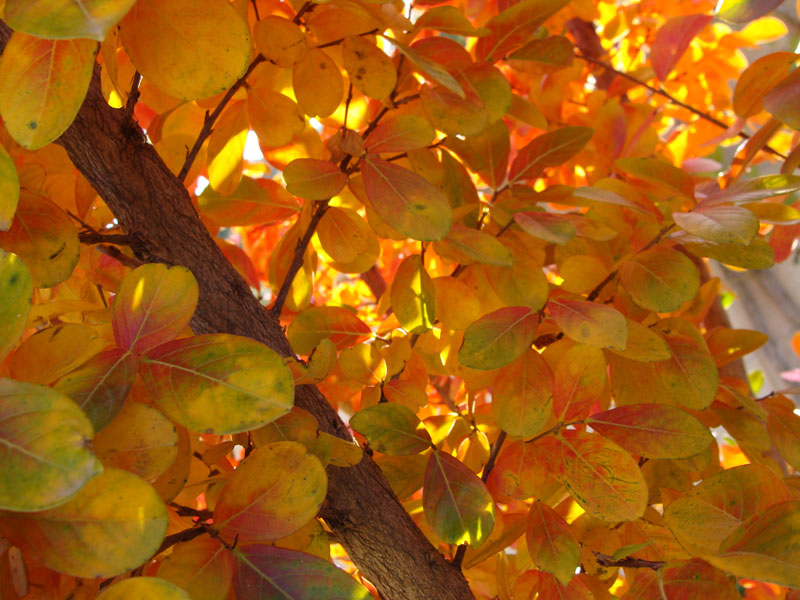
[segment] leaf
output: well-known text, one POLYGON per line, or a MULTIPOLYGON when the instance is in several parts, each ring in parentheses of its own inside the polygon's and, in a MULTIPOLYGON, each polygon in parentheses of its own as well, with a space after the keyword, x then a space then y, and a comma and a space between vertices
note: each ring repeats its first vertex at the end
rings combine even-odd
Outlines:
POLYGON ((768 342, 770 337, 765 334, 755 330, 739 329, 717 328, 707 333, 706 342, 717 366, 722 366, 756 350, 768 342))
POLYGON ((303 132, 306 123, 304 113, 295 101, 284 95, 269 88, 252 86, 247 89, 247 108, 251 126, 257 135, 261 147, 280 147, 289 144, 295 136, 299 136, 303 132))
POLYGON ((505 444, 487 481, 487 485, 499 502, 507 499, 524 500, 533 496, 541 491, 547 483, 549 475, 546 452, 537 444, 518 441, 512 441, 505 444))
POLYGON ((287 336, 292 347, 297 354, 308 355, 320 341, 327 338, 331 339, 338 349, 343 349, 365 340, 371 333, 370 328, 355 316, 354 312, 343 307, 326 306, 307 308, 297 315, 288 328, 287 336))
POLYGON ((113 584, 102 592, 98 597, 103 600, 135 600, 141 598, 158 598, 162 600, 189 600, 190 596, 185 591, 162 578, 143 576, 136 576, 113 584))
POLYGON ((492 33, 479 39, 476 48, 476 58, 494 62, 521 46, 529 40, 538 27, 567 4, 569 0, 524 0, 511 5, 488 21, 485 26, 492 33))
POLYGON ((722 541, 719 550, 720 558, 716 561, 717 565, 738 576, 766 581, 793 588, 800 587, 800 553, 797 542, 800 537, 800 524, 797 519, 800 514, 800 501, 793 500, 771 506, 761 513, 755 515, 745 522, 722 541))
POLYGON ((634 454, 653 459, 679 459, 692 457, 706 450, 713 440, 708 428, 692 416, 676 407, 654 404, 638 404, 618 407, 601 413, 596 413, 589 418, 588 422, 594 430, 634 454))
POLYGON ((601 348, 610 348, 620 350, 625 350, 628 335, 627 322, 624 316, 615 309, 609 306, 581 300, 557 299, 551 298, 548 303, 549 309, 556 323, 564 332, 570 338, 577 342, 601 348))
POLYGON ((87 38, 102 42, 111 28, 119 22, 133 5, 136 0, 6 0, 5 4, 4 19, 12 29, 40 37, 56 39, 87 38))
POLYGON ((132 271, 123 279, 112 306, 112 324, 117 345, 138 354, 146 353, 161 344, 172 340, 187 327, 197 305, 199 294, 198 284, 190 270, 181 266, 168 267, 162 263, 141 265, 132 271))
POLYGON ((419 69, 425 75, 433 81, 437 83, 450 92, 458 98, 463 100, 466 96, 461 85, 447 70, 443 65, 422 54, 393 38, 383 35, 383 37, 396 47, 399 52, 407 58, 409 62, 419 69))
POLYGON ((575 430, 565 430, 558 436, 563 472, 563 483, 576 501, 580 505, 591 515, 608 522, 631 521, 638 519, 643 513, 647 505, 648 490, 638 465, 628 453, 598 435, 575 430))
POLYGON ((247 24, 230 4, 222 0, 146 0, 136 3, 120 24, 120 39, 130 60, 145 79, 170 96, 186 100, 194 100, 211 97, 231 87, 247 68, 249 63, 251 42, 247 24))
POLYGON ((174 549, 158 566, 157 576, 185 590, 193 600, 223 600, 227 598, 233 579, 235 564, 234 556, 224 547, 220 541, 209 537, 202 537, 177 545, 174 549))
POLYGON ((285 18, 275 15, 266 15, 256 22, 254 29, 254 39, 257 49, 265 58, 279 67, 290 68, 305 57, 308 49, 304 33, 296 24, 285 18))
POLYGON ((385 360, 374 344, 356 344, 355 346, 342 350, 339 356, 339 368, 344 375, 363 385, 378 385, 385 380, 387 372, 385 360))
POLYGON ((340 104, 343 96, 343 81, 338 67, 328 54, 323 50, 316 48, 310 48, 304 58, 294 65, 292 78, 294 92, 298 104, 305 114, 311 116, 326 117, 332 114, 340 104))
POLYGON ((423 491, 423 507, 426 520, 439 537, 447 543, 455 544, 467 543, 476 549, 489 537, 494 525, 494 503, 484 483, 460 461, 441 451, 435 451, 430 456, 426 470, 423 491))
POLYGON ((237 100, 229 104, 216 120, 207 145, 207 173, 210 187, 223 196, 227 196, 236 190, 241 180, 244 161, 244 151, 249 128, 249 122, 245 101, 237 100))
POLYGON ((63 395, 45 387, 2 378, 0 382, 0 443, 3 447, 3 460, 0 464, 0 508, 15 511, 37 511, 61 505, 76 494, 89 481, 102 471, 102 467, 89 447, 93 431, 91 424, 76 404, 63 395))
POLYGON ((333 162, 314 159, 306 159, 302 158, 293 160, 285 167, 283 174, 287 191, 296 196, 310 200, 327 200, 339 193, 347 183, 347 177, 333 162))
POLYGON ((671 359, 653 363, 658 381, 671 399, 693 410, 702 410, 711 404, 717 391, 719 376, 715 363, 708 350, 691 337, 678 332, 664 331, 663 335, 671 354, 671 359))
POLYGON ((100 353, 91 358, 80 367, 66 374, 53 384, 53 388, 70 398, 81 407, 97 432, 101 430, 117 415, 129 393, 135 380, 137 369, 137 360, 128 350, 112 349, 100 353))
POLYGON ((693 197, 694 189, 694 183, 690 175, 665 160, 641 157, 642 158, 622 158, 615 161, 614 165, 617 170, 636 179, 639 179, 657 186, 661 186, 688 197, 693 197))
POLYGON ((784 0, 722 0, 718 6, 717 15, 720 18, 733 23, 746 23, 765 15, 779 6, 784 0))
POLYGON ((600 203, 622 206, 636 211, 640 213, 647 213, 647 211, 638 204, 610 190, 599 187, 593 187, 583 186, 573 190, 573 195, 576 197, 600 203))
POLYGON ((436 244, 451 247, 446 251, 455 250, 461 264, 469 263, 475 261, 484 264, 505 267, 513 266, 513 259, 510 250, 505 246, 494 236, 478 230, 456 223, 451 228, 444 240, 436 244))
POLYGON ((450 137, 446 139, 446 147, 453 149, 460 157, 466 161, 472 171, 477 172, 492 189, 499 189, 505 180, 510 148, 510 141, 508 128, 502 120, 498 120, 476 135, 466 137, 462 140, 456 137, 450 137))
POLYGON ((632 598, 662 598, 661 589, 667 598, 714 598, 718 600, 740 600, 741 596, 736 586, 737 582, 724 572, 699 559, 692 560, 666 567, 660 571, 660 579, 653 571, 639 572, 633 582, 626 595, 632 598))
POLYGON ((308 453, 305 446, 299 443, 287 441, 269 444, 254 451, 244 460, 228 478, 214 509, 214 524, 224 539, 239 539, 242 544, 257 541, 275 540, 285 537, 298 530, 316 515, 326 495, 328 484, 324 467, 314 455, 308 453))
POLYGON ((237 563, 235 583, 236 597, 257 600, 304 600, 312 598, 322 598, 354 600, 370 600, 371 594, 352 577, 325 560, 302 552, 260 544, 254 544, 233 550, 237 563))
POLYGON ((758 232, 759 226, 758 218, 751 212, 744 208, 735 206, 716 206, 708 208, 699 207, 691 212, 676 212, 672 215, 675 222, 682 229, 701 238, 715 242, 747 245, 751 243, 758 232))
POLYGON ((564 127, 559 129, 540 135, 521 149, 511 165, 508 178, 510 183, 538 178, 546 168, 563 164, 580 152, 593 136, 595 130, 584 127, 564 127))
POLYGON ((645 309, 657 312, 669 312, 677 310, 684 303, 694 298, 700 288, 700 274, 690 259, 678 251, 662 246, 656 246, 634 256, 620 268, 620 280, 634 302, 645 309))
POLYGON ((293 406, 291 411, 272 422, 249 433, 256 447, 262 447, 274 442, 285 441, 297 441, 309 447, 314 444, 318 436, 318 421, 312 414, 297 406, 293 406))
POLYGON ((208 186, 198 198, 200 212, 217 224, 224 227, 256 225, 266 225, 285 220, 299 212, 297 201, 277 182, 270 179, 242 177, 240 184, 232 194, 223 196, 208 186))
POLYGON ((510 55, 507 59, 533 61, 547 67, 564 68, 572 65, 574 54, 573 44, 568 38, 558 35, 553 35, 543 39, 535 39, 510 55))
POLYGON ((651 51, 651 57, 653 68, 657 77, 663 82, 674 68, 695 37, 712 21, 713 17, 709 15, 695 14, 688 14, 670 18, 657 32, 651 51))
POLYGON ((464 70, 463 74, 468 82, 470 90, 475 93, 486 110, 489 124, 498 122, 510 110, 512 95, 511 85, 505 75, 496 67, 487 63, 477 63, 464 70))
POLYGON ((771 246, 763 240, 756 238, 747 247, 739 244, 706 242, 702 243, 693 242, 684 244, 684 248, 697 256, 712 258, 728 265, 746 269, 767 269, 775 264, 775 253, 771 246))
POLYGON ((32 300, 33 289, 30 271, 22 260, 14 254, 6 253, 0 250, 0 362, 17 343, 25 327, 32 300))
POLYGON ((422 241, 432 241, 441 239, 447 235, 452 223, 452 212, 445 196, 438 188, 416 173, 383 160, 372 154, 367 154, 362 170, 366 193, 370 203, 379 216, 394 229, 406 236, 422 241))
POLYGON ((607 381, 607 370, 606 361, 600 349, 582 344, 576 344, 570 348, 563 354, 555 368, 553 394, 553 412, 560 421, 570 421, 580 417, 585 417, 592 404, 599 399, 605 389, 607 381))
POLYGON ((526 540, 529 553, 533 562, 538 568, 553 574, 562 585, 568 585, 575 574, 580 562, 580 547, 577 539, 571 528, 560 515, 547 505, 540 501, 535 501, 531 506, 527 522, 526 535, 526 540))
POLYGON ((157 408, 132 401, 125 404, 113 420, 94 438, 94 451, 104 466, 120 468, 133 473, 149 482, 155 481, 174 461, 178 454, 178 436, 176 428, 157 408))
POLYGON ((402 260, 398 268, 393 281, 390 293, 391 306, 397 318, 403 328, 412 333, 421 333, 431 328, 436 320, 436 295, 433 281, 426 271, 420 255, 411 255, 402 260))
POLYGON ((172 341, 159 346, 142 357, 140 373, 151 398, 170 419, 194 431, 224 435, 252 429, 270 422, 290 410, 294 397, 294 385, 291 373, 279 355, 266 346, 248 338, 226 334, 209 334, 172 341))
POLYGON ((407 407, 389 402, 380 404, 362 409, 350 418, 350 427, 365 436, 373 450, 395 456, 415 454, 432 447, 432 441, 427 431, 413 412, 407 407))
POLYGON ((6 231, 10 226, 17 208, 20 191, 20 186, 17 171, 13 160, 3 145, 0 143, 0 231, 6 231))
POLYGON ((364 95, 376 99, 388 98, 397 83, 397 72, 394 64, 390 58, 372 42, 362 37, 354 36, 346 36, 343 42, 342 47, 344 65, 353 86, 364 95))
POLYGON ((422 116, 414 113, 398 111, 389 111, 386 116, 369 135, 363 143, 369 152, 375 153, 404 152, 425 147, 433 141, 436 134, 435 130, 428 120, 422 116))
POLYGON ((108 578, 138 567, 148 560, 160 546, 167 529, 168 516, 165 506, 151 486, 133 474, 117 469, 105 469, 101 475, 92 479, 68 502, 52 509, 33 513, 5 513, 0 521, 0 531, 28 556, 55 571, 82 578, 108 578))
POLYGON ((501 428, 511 435, 527 437, 535 435, 542 430, 552 412, 553 374, 547 363, 535 349, 528 349, 517 360, 501 369, 492 388, 492 410, 501 428))
POLYGON ((635 321, 628 319, 628 337, 626 346, 624 351, 610 349, 611 352, 629 360, 644 362, 650 362, 669 359, 671 355, 666 343, 660 336, 649 328, 635 321))
POLYGON ((489 123, 489 114, 486 108, 479 98, 472 94, 462 97, 446 88, 438 86, 436 87, 426 86, 420 91, 421 104, 427 118, 435 128, 451 136, 459 135, 469 136, 481 133, 489 123))
POLYGON ((446 33, 468 37, 479 36, 485 35, 489 33, 485 28, 477 29, 473 26, 460 10, 454 6, 437 6, 426 11, 419 17, 415 23, 415 29, 432 29, 446 33))
POLYGON ((788 76, 798 56, 792 52, 775 52, 759 58, 747 67, 739 77, 734 90, 733 101, 733 108, 737 116, 744 118, 756 115, 763 110, 763 99, 773 88, 788 76))
POLYGON ((800 128, 800 112, 798 112, 796 104, 791 101, 796 98, 800 87, 800 76, 795 69, 791 74, 769 91, 764 98, 763 103, 764 107, 771 115, 785 124, 795 129, 800 128))
POLYGON ((3 60, 0 64, 0 112, 5 126, 12 138, 27 149, 34 150, 42 147, 58 138, 72 123, 86 95, 92 75, 97 44, 89 40, 47 40, 14 31, 3 52, 3 60))
POLYGON ((529 212, 518 212, 513 215, 514 221, 527 233, 532 236, 545 241, 558 244, 565 244, 571 240, 576 234, 577 230, 575 225, 567 219, 565 215, 554 214, 537 211, 531 211, 529 212))
POLYGON ((536 312, 527 307, 508 307, 499 309, 480 318, 465 330, 463 342, 457 355, 462 365, 475 369, 489 370, 502 367, 514 361, 530 347, 534 339, 538 322, 538 316, 536 312))

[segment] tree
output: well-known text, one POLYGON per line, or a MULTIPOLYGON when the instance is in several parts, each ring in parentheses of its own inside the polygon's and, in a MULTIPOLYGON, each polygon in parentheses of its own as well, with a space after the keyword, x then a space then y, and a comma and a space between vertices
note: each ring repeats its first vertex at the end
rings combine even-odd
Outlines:
POLYGON ((639 598, 768 596, 799 587, 800 421, 787 395, 752 396, 740 358, 767 341, 759 332, 730 329, 706 257, 743 269, 762 269, 788 257, 798 232, 799 163, 796 54, 776 51, 747 66, 739 49, 782 36, 781 23, 766 14, 781 1, 732 0, 679 3, 543 0, 412 3, 353 0, 321 3, 269 0, 6 0, 0 32, 0 190, 0 423, 1 597, 139 598, 639 598), (756 165, 780 160, 780 174, 755 176, 756 165), (265 161, 245 152, 253 130, 265 161), (728 162, 710 150, 742 143, 728 162))

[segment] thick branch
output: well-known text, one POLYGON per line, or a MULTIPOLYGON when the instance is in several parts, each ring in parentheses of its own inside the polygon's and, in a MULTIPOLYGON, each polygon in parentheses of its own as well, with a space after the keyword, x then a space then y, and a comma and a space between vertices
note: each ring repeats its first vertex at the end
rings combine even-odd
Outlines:
MULTIPOLYGON (((223 332, 247 336, 265 343, 283 356, 293 355, 276 316, 261 306, 244 281, 227 261, 202 224, 181 181, 167 168, 152 146, 125 132, 122 111, 109 108, 102 95, 97 69, 88 95, 72 126, 60 139, 74 165, 83 173, 113 212, 125 232, 141 241, 136 253, 141 260, 184 265, 193 272, 200 286, 200 301, 191 325, 197 333, 223 332)), ((376 585, 383 597, 389 599, 440 600, 473 598, 466 581, 425 538, 394 495, 376 464, 367 455, 358 466, 347 468, 328 467, 329 489, 326 507, 322 514, 364 576, 376 585)), ((351 439, 349 430, 315 386, 301 385, 296 390, 296 404, 315 415, 322 430, 345 439, 351 439)), ((12 31, 0 21, 0 48, 4 48, 12 31)))

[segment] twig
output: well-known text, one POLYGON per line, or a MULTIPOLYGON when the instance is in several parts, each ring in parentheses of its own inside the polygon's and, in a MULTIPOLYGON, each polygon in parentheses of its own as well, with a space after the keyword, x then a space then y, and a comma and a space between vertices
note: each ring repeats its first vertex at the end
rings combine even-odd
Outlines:
POLYGON ((213 511, 196 509, 172 502, 168 505, 173 508, 178 516, 187 517, 195 517, 201 520, 210 520, 213 516, 213 511))
POLYGON ((124 110, 123 122, 128 123, 135 123, 133 116, 134 109, 140 95, 139 88, 141 80, 141 75, 138 70, 134 73, 130 90, 124 110))
POLYGON ((304 3, 304 4, 297 13, 293 19, 294 23, 299 25, 301 22, 301 17, 307 12, 311 11, 316 5, 312 2, 308 1, 304 3))
MULTIPOLYGON (((575 53, 576 57, 606 69, 614 73, 619 76, 644 87, 650 91, 665 98, 671 103, 681 107, 702 119, 724 130, 728 130, 730 126, 709 114, 703 111, 681 101, 662 89, 653 86, 627 73, 617 70, 609 64, 603 61, 579 53, 575 53)), ((786 156, 766 144, 763 148, 768 152, 785 160, 786 156)), ((744 132, 740 132, 736 135, 743 139, 750 139, 751 135, 744 132)))
POLYGON ((136 268, 142 265, 143 263, 137 259, 123 254, 119 249, 114 246, 104 245, 99 245, 95 248, 100 252, 117 260, 124 265, 132 268, 136 268))
POLYGON ((156 556, 172 546, 179 543, 189 541, 207 533, 205 529, 198 527, 193 527, 165 537, 159 549, 155 552, 153 556, 156 556))
POLYGON ((610 567, 635 568, 649 568, 657 571, 661 569, 666 565, 666 561, 652 561, 641 559, 626 557, 621 559, 615 560, 610 556, 593 551, 597 561, 601 566, 610 567))
POLYGON ((502 429, 492 448, 490 456, 484 468, 481 480, 485 483, 488 479, 489 475, 493 469, 498 455, 507 435, 505 431, 502 429))
POLYGON ((255 16, 256 17, 256 21, 260 21, 260 16, 257 4, 257 0, 251 0, 251 3, 253 7, 255 16))
POLYGON ((451 562, 452 566, 460 570, 462 565, 463 561, 468 545, 467 543, 463 543, 458 547, 454 556, 451 562))
MULTIPOLYGON (((321 44, 315 47, 318 49, 321 49, 338 45, 342 43, 346 38, 342 37, 326 43, 321 44)), ((362 33, 357 34, 358 37, 366 36, 375 34, 380 33, 380 28, 374 28, 370 30, 362 33)))
POLYGON ((303 263, 305 252, 315 232, 317 226, 329 207, 329 200, 318 202, 308 226, 302 238, 298 241, 290 267, 278 293, 275 303, 271 309, 274 314, 279 317, 292 284, 295 277, 303 263))
POLYGON ((213 126, 220 114, 238 90, 245 82, 247 78, 258 65, 266 60, 264 56, 259 54, 251 63, 247 70, 241 78, 234 83, 210 115, 207 111, 205 117, 203 126, 192 148, 188 152, 184 163, 177 177, 180 182, 184 183, 191 167, 204 142, 211 134, 213 130, 213 126))

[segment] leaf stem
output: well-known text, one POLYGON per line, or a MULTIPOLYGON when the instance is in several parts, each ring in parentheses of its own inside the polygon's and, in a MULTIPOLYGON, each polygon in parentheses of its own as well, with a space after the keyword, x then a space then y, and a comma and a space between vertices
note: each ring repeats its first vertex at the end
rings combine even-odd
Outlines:
POLYGON ((602 566, 611 567, 634 568, 649 568, 657 571, 663 568, 667 564, 663 561, 652 561, 630 557, 626 557, 621 559, 615 560, 610 556, 596 552, 593 552, 598 563, 602 566))

